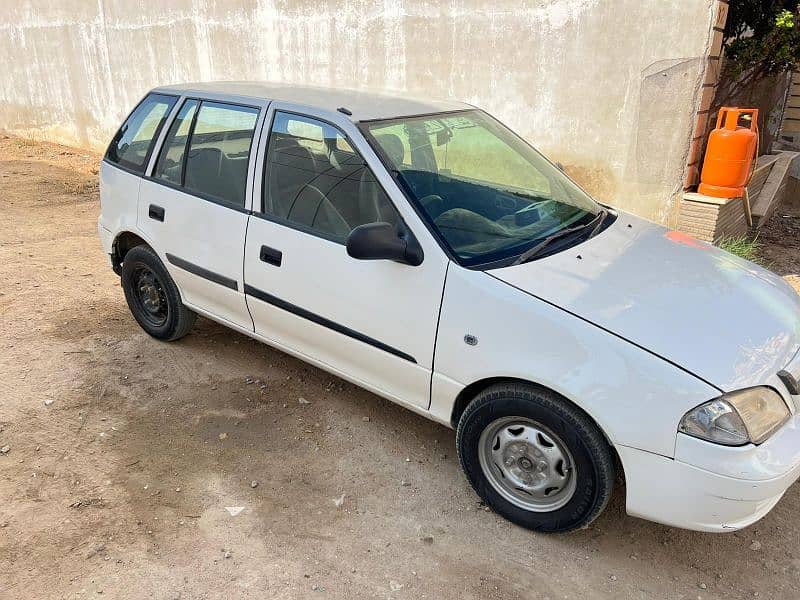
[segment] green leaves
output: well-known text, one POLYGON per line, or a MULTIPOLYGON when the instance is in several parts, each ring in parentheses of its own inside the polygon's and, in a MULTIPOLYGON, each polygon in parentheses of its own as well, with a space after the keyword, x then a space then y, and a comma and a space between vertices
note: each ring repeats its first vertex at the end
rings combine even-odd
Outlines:
POLYGON ((776 27, 780 29, 790 29, 794 27, 794 14, 787 10, 782 10, 777 16, 775 20, 776 27))
POLYGON ((800 7, 795 0, 770 0, 754 2, 747 0, 732 3, 725 30, 727 67, 735 79, 747 72, 751 72, 755 79, 776 74, 794 69, 800 62, 800 27, 796 27, 800 19, 800 7))

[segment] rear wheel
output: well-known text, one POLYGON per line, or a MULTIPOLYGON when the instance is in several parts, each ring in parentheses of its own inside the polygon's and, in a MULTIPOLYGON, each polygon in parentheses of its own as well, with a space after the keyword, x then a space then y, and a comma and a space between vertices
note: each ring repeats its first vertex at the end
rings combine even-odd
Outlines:
POLYGON ((472 486, 485 502, 504 517, 523 527, 544 532, 565 532, 587 525, 601 513, 610 499, 614 481, 614 461, 611 448, 593 421, 582 411, 553 392, 533 385, 509 383, 492 386, 478 395, 466 409, 458 424, 457 443, 461 464, 472 486))
POLYGON ((141 327, 150 335, 160 340, 171 341, 181 338, 190 330, 196 318, 196 314, 183 305, 177 287, 156 253, 149 246, 141 245, 131 249, 124 257, 121 276, 121 282, 130 311, 141 327))

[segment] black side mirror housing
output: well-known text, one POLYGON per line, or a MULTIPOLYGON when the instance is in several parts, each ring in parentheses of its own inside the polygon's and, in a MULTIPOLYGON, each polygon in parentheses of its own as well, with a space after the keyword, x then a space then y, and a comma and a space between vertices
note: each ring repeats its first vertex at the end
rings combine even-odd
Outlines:
POLYGON ((404 225, 396 227, 386 222, 377 222, 361 225, 352 230, 348 237, 346 245, 348 255, 353 258, 364 260, 391 260, 413 266, 419 266, 423 261, 423 251, 417 240, 404 225))

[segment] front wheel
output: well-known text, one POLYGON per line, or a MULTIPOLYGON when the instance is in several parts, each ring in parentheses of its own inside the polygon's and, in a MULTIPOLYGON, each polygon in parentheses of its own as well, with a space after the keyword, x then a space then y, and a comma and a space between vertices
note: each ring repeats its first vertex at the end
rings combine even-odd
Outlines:
POLYGON ((121 282, 130 311, 141 327, 150 335, 160 340, 171 341, 181 338, 190 330, 196 318, 196 314, 183 305, 177 287, 156 253, 149 246, 141 245, 129 250, 123 260, 121 282))
POLYGON ((565 532, 588 525, 604 510, 610 498, 614 481, 614 460, 612 450, 600 431, 588 415, 553 392, 533 385, 508 383, 493 386, 480 393, 467 407, 458 424, 457 441, 460 462, 471 484, 481 498, 499 514, 521 526, 542 532, 565 532))

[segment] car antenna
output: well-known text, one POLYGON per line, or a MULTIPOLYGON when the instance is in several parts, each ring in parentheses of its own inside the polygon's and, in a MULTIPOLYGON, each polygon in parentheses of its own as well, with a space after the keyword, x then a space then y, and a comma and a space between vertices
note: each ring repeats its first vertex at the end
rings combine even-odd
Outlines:
POLYGON ((337 111, 349 116, 352 116, 352 112, 348 109, 344 107, 341 107, 337 108, 337 111))

